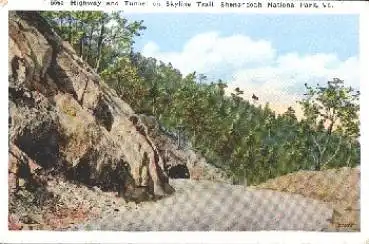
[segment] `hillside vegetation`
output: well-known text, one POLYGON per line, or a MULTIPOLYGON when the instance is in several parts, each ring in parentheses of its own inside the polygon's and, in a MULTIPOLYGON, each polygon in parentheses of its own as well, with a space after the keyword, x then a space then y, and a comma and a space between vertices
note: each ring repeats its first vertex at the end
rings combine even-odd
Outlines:
POLYGON ((226 171, 235 183, 257 184, 278 176, 300 170, 316 170, 340 167, 352 167, 360 163, 359 125, 358 118, 358 92, 349 87, 345 87, 344 82, 338 78, 334 78, 326 84, 313 87, 306 86, 305 98, 300 102, 304 110, 304 119, 298 121, 292 108, 288 109, 284 114, 278 115, 269 108, 268 104, 264 107, 258 107, 240 97, 244 92, 237 87, 230 97, 225 95, 226 81, 209 81, 205 75, 194 72, 185 76, 169 63, 164 63, 151 57, 145 57, 133 50, 134 37, 142 34, 145 29, 143 22, 129 22, 120 11, 111 14, 99 12, 44 12, 43 15, 62 38, 73 46, 79 56, 95 69, 110 87, 137 112, 155 116, 167 130, 174 132, 178 140, 178 147, 182 146, 184 141, 188 141, 193 149, 205 156, 208 162, 226 171))

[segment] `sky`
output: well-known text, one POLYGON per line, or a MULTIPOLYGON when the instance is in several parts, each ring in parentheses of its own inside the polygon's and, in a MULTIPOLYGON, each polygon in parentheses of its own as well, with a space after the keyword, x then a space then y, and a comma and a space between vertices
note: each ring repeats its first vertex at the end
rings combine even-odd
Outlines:
POLYGON ((125 16, 130 20, 144 20, 144 24, 147 28, 140 37, 136 37, 134 49, 149 57, 154 57, 166 63, 170 62, 185 75, 194 71, 205 74, 211 82, 221 79, 227 82, 229 93, 237 86, 246 92, 244 96, 248 100, 254 92, 259 98, 260 103, 270 102, 277 109, 285 109, 299 99, 304 92, 304 82, 311 85, 322 84, 336 77, 344 80, 346 84, 359 90, 359 24, 358 15, 327 15, 247 14, 199 14, 195 13, 169 14, 131 14, 125 16))

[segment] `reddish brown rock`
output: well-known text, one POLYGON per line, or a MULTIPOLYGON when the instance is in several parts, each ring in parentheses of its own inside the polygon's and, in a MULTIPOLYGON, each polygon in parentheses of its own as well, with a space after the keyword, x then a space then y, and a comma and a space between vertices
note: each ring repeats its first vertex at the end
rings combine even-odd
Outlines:
MULTIPOLYGON (((115 185, 124 184, 124 179, 133 178, 134 187, 146 187, 149 181, 153 183, 149 193, 158 196, 164 196, 172 193, 174 189, 169 186, 167 177, 163 167, 163 161, 154 144, 147 134, 142 134, 130 119, 134 112, 129 105, 116 96, 115 92, 108 87, 90 67, 79 58, 69 44, 61 40, 52 30, 46 22, 36 12, 10 12, 9 17, 9 117, 10 124, 9 135, 10 142, 22 151, 28 158, 24 159, 31 174, 35 173, 41 169, 47 171, 59 170, 72 180, 76 180, 89 185, 99 185, 107 189, 114 189, 115 185), (118 164, 123 164, 127 166, 117 170, 118 164)), ((17 165, 11 157, 10 167, 12 173, 17 171, 17 165)))

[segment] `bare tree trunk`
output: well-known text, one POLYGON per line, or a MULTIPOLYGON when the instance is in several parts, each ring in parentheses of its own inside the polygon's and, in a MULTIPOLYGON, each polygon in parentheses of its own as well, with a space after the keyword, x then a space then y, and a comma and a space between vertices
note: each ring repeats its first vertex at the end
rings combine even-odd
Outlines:
POLYGON ((62 33, 63 27, 62 29, 63 25, 63 21, 62 17, 59 18, 60 24, 60 33, 62 33))
POLYGON ((87 60, 88 62, 91 58, 92 57, 91 52, 92 46, 93 34, 95 29, 95 25, 93 25, 92 24, 90 33, 89 38, 89 40, 87 54, 87 60))
POLYGON ((333 109, 332 114, 331 114, 329 119, 331 122, 330 126, 329 126, 327 134, 330 136, 333 130, 333 126, 334 126, 336 119, 336 115, 335 117, 336 112, 335 109, 333 109))
POLYGON ((156 97, 153 97, 152 100, 152 113, 155 117, 156 113, 156 97))
POLYGON ((334 122, 332 121, 329 127, 327 133, 329 137, 331 135, 333 130, 334 122))
POLYGON ((79 55, 82 60, 84 59, 83 54, 84 54, 83 51, 84 45, 84 41, 85 35, 84 35, 80 38, 79 45, 79 55))
POLYGON ((68 41, 72 46, 72 17, 70 13, 68 16, 69 25, 68 36, 68 41))
POLYGON ((98 72, 100 67, 101 58, 103 42, 103 38, 105 30, 105 26, 103 21, 102 21, 100 30, 100 34, 98 39, 97 48, 97 54, 95 66, 95 72, 98 72))
POLYGON ((342 137, 340 137, 339 142, 335 151, 331 157, 327 159, 325 163, 322 165, 324 166, 329 164, 333 158, 335 158, 337 154, 341 148, 342 141, 342 137))

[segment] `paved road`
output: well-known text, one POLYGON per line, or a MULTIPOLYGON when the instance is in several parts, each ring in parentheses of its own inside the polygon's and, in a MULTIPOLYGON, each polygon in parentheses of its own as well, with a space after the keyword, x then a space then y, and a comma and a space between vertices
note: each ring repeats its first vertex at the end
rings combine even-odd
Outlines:
POLYGON ((204 181, 174 180, 170 184, 176 188, 176 193, 172 196, 153 203, 144 203, 131 210, 110 213, 98 220, 93 220, 82 225, 75 226, 73 230, 106 230, 129 231, 247 231, 270 230, 295 230, 318 231, 325 230, 329 225, 328 219, 332 217, 333 210, 329 208, 323 203, 296 195, 265 190, 251 190, 244 187, 204 181))

